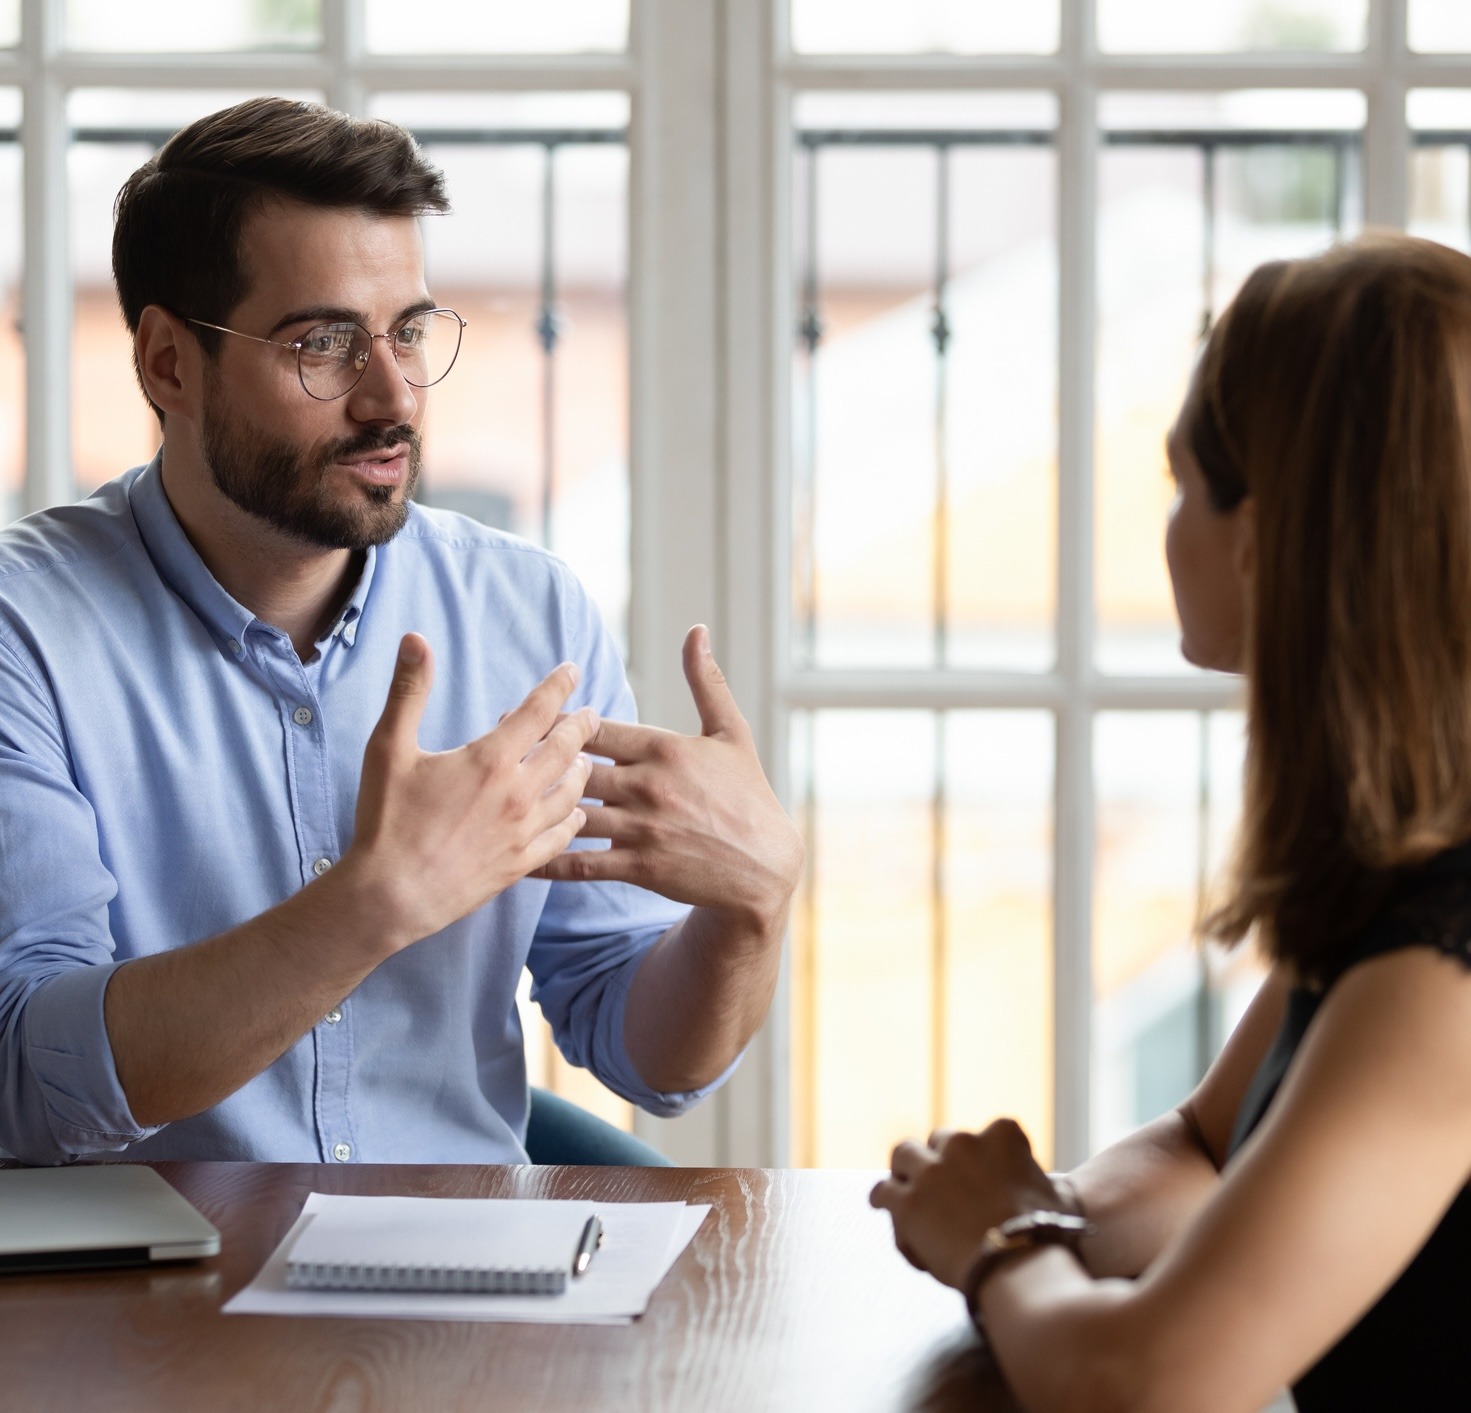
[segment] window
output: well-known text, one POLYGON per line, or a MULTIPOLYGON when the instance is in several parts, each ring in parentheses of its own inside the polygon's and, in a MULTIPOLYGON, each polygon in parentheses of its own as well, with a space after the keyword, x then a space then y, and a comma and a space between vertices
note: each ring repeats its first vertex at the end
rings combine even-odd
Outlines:
POLYGON ((790 997, 790 1143, 796 1162, 880 1164, 897 1138, 1015 1112, 1048 1160, 1070 1164, 1180 1100, 1221 1044, 1261 978, 1250 951, 1200 953, 1189 937, 1238 812, 1243 720, 1237 685, 1182 661, 1161 540, 1171 491, 1162 450, 1202 333, 1260 261, 1317 251, 1369 221, 1403 225, 1467 246, 1468 61, 1411 52, 1471 48, 1461 6, 1357 0, 1243 0, 1201 8, 1137 0, 1027 7, 1029 27, 973 5, 887 7, 789 0, 789 30, 775 34, 770 100, 783 126, 787 192, 772 213, 790 388, 774 398, 790 508, 776 583, 775 714, 786 723, 784 784, 809 838, 809 875, 794 926, 790 997))
MULTIPOLYGON (((898 1137, 1017 1112, 1053 1162, 1069 1163, 1180 1097, 1238 1014, 1257 979, 1248 954, 1200 957, 1188 941, 1202 886, 1233 827, 1242 741, 1237 685, 1181 663, 1159 541, 1169 489, 1161 449, 1203 328, 1260 259, 1315 250, 1365 224, 1398 225, 1471 247, 1471 28, 1460 0, 1041 0, 1023 5, 839 0, 587 0, 519 8, 430 0, 257 0, 122 7, 95 0, 0 0, 0 198, 0 515, 62 502, 151 453, 155 431, 133 386, 107 285, 106 214, 116 184, 169 130, 237 94, 283 91, 405 121, 447 169, 458 214, 428 226, 430 276, 470 317, 464 361, 438 402, 426 448, 426 497, 549 541, 584 577, 625 642, 646 718, 692 728, 677 646, 688 624, 706 621, 780 792, 807 829, 810 859, 777 1005, 739 1073, 714 1102, 675 1124, 638 1117, 639 1130, 682 1161, 880 1164, 898 1137)), ((533 1037, 534 1073, 571 1085, 533 1037)))

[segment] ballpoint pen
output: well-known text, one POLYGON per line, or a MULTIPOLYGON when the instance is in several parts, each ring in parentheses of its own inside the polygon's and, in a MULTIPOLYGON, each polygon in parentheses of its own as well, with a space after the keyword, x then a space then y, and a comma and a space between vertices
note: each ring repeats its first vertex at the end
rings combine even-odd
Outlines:
POLYGON ((603 1231, 599 1218, 595 1215, 591 1215, 584 1226, 572 1264, 572 1276, 579 1277, 586 1273, 594 1253, 601 1246, 603 1231))

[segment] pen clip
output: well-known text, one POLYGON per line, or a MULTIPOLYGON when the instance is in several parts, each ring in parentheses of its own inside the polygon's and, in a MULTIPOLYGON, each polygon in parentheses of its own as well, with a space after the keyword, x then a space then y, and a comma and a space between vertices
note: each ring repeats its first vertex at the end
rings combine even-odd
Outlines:
POLYGON ((587 1219, 580 1237, 577 1250, 572 1262, 572 1274, 574 1278, 580 1277, 586 1273, 595 1252, 601 1247, 603 1240, 603 1227, 598 1217, 594 1214, 587 1219))

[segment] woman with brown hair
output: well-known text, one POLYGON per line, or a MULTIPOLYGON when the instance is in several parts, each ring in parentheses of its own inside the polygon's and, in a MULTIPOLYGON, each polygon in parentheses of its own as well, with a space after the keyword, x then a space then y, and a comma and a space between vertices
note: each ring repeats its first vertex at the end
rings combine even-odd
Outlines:
POLYGON ((1425 241, 1383 235, 1255 271, 1209 339, 1167 449, 1178 490, 1165 542, 1187 659, 1247 676, 1248 742, 1243 816, 1234 864, 1202 933, 1230 944, 1252 931, 1273 967, 1255 1002, 1194 1094, 1180 1107, 1056 1182, 1041 1171, 1014 1122, 900 1145, 871 1200, 892 1213, 898 1245, 911 1261, 964 1293, 1018 1399, 1031 1410, 1254 1410, 1290 1381, 1301 1410, 1471 1407, 1471 831, 1471 258, 1425 241))

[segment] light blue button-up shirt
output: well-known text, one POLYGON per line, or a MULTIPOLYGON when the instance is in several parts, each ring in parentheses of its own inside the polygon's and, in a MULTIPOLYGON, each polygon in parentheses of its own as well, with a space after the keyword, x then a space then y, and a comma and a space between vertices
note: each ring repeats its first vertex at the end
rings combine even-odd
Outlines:
POLYGON ((634 705, 617 652, 579 582, 549 553, 461 517, 414 508, 403 531, 368 556, 356 592, 306 665, 285 633, 251 615, 212 578, 171 512, 156 462, 105 485, 85 503, 36 514, 0 532, 0 1150, 34 1163, 127 1151, 131 1159, 522 1162, 528 1096, 523 1038, 513 997, 524 967, 565 1056, 653 1113, 675 1113, 706 1093, 658 1094, 640 1080, 621 1042, 626 994, 644 952, 685 910, 630 885, 519 882, 472 915, 387 960, 275 1063, 210 1111, 154 1129, 136 1123, 118 1081, 103 1018, 103 992, 116 966, 220 933, 271 908, 330 867, 350 841, 364 746, 382 709, 403 633, 421 632, 436 651, 436 677, 419 736, 425 750, 451 749, 487 731, 560 661, 577 661, 583 673, 569 710, 588 703, 607 718, 633 719, 634 705))

